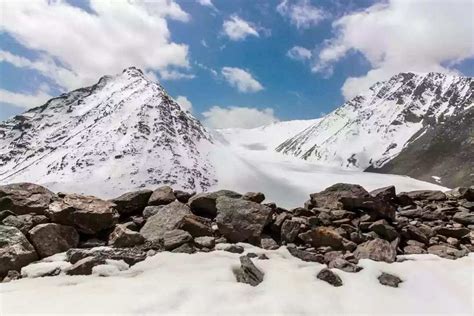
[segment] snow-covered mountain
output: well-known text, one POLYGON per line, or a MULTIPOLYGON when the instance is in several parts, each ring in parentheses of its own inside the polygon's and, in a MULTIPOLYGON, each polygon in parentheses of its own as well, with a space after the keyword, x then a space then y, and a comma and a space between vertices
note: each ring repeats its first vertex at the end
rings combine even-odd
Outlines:
POLYGON ((436 73, 421 74, 407 73, 400 73, 387 81, 375 84, 366 92, 349 101, 311 126, 285 141, 277 147, 277 151, 326 165, 351 169, 391 172, 410 175, 430 181, 441 181, 442 185, 451 186, 471 183, 474 172, 474 159, 473 140, 474 136, 472 115, 473 111, 474 82, 472 78, 436 73), (450 125, 452 135, 461 134, 467 138, 451 144, 449 137, 444 137, 445 146, 435 145, 432 137, 416 144, 417 152, 388 169, 387 165, 403 152, 410 151, 410 146, 428 132, 436 130, 438 135, 450 125), (463 165, 454 179, 452 174, 454 165, 459 166, 458 158, 447 166, 445 161, 456 152, 463 153, 463 165), (432 155, 450 156, 433 164, 428 169, 425 161, 430 160, 432 155), (411 169, 410 165, 416 160, 419 165, 411 169), (452 149, 450 155, 445 155, 448 146, 452 149), (446 176, 438 174, 445 169, 446 176), (451 120, 452 124, 445 124, 451 120), (402 163, 403 169, 398 165, 402 163))
POLYGON ((99 193, 109 190, 111 185, 116 190, 128 190, 133 188, 166 184, 189 190, 204 190, 215 183, 214 170, 207 156, 212 144, 212 138, 198 120, 179 106, 160 85, 147 79, 139 69, 130 67, 118 75, 102 77, 95 85, 70 92, 50 100, 45 104, 0 123, 0 183, 24 181, 43 183, 55 189, 55 183, 61 183, 62 190, 67 190, 69 183, 74 191, 80 186, 96 186, 99 193))

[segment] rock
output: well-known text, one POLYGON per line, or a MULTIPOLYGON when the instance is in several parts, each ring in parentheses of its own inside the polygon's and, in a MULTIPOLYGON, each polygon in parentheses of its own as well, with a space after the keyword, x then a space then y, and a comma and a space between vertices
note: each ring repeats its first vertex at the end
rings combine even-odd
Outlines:
POLYGON ((220 233, 230 241, 233 242, 253 241, 258 240, 264 227, 271 220, 272 211, 269 207, 253 202, 241 199, 238 199, 222 196, 217 199, 216 204, 217 213, 216 222, 220 233))
POLYGON ((115 208, 115 204, 109 201, 102 200, 93 196, 86 196, 75 194, 67 194, 60 200, 51 203, 46 211, 46 214, 52 222, 69 226, 73 226, 80 232, 87 234, 96 234, 99 232, 112 227, 118 222, 119 214, 115 208))
POLYGON ((250 252, 246 254, 247 257, 252 258, 256 258, 259 256, 255 253, 250 252))
POLYGON ((291 255, 304 261, 309 262, 313 262, 324 263, 324 257, 323 255, 308 251, 304 250, 298 249, 295 247, 287 247, 287 249, 291 255))
POLYGON ((87 257, 78 261, 71 266, 66 272, 69 275, 88 275, 92 274, 92 270, 94 266, 105 264, 106 262, 105 260, 100 258, 94 257, 87 257))
POLYGON ((18 215, 33 213, 35 214, 42 215, 55 196, 55 194, 42 186, 30 183, 17 183, 0 186, 0 211, 8 210, 18 215))
POLYGON ((20 271, 21 268, 38 259, 37 253, 34 248, 18 228, 0 225, 0 278, 5 276, 11 270, 20 271))
POLYGON ((329 269, 325 268, 324 268, 317 274, 317 278, 326 282, 330 284, 335 287, 338 287, 343 285, 343 283, 340 277, 329 269))
POLYGON ((350 272, 353 273, 361 271, 363 268, 344 259, 340 258, 336 258, 328 264, 328 268, 331 269, 335 268, 346 272, 350 272))
POLYGON ((162 238, 165 232, 170 231, 176 229, 181 222, 185 216, 192 214, 188 206, 176 201, 169 204, 164 207, 156 214, 150 217, 140 231, 141 235, 148 241, 153 242, 158 242, 160 238, 162 238))
POLYGON ((168 186, 163 186, 153 191, 148 201, 148 205, 153 206, 163 205, 167 205, 176 200, 176 198, 172 188, 168 186))
POLYGON ((163 245, 166 251, 167 250, 172 250, 182 245, 191 241, 192 240, 192 236, 188 232, 178 229, 174 229, 176 230, 166 231, 162 237, 163 241, 163 245))
POLYGON ((177 200, 182 203, 184 204, 188 203, 189 199, 196 194, 194 193, 189 193, 184 191, 178 190, 174 190, 174 194, 177 200))
POLYGON ((82 259, 89 257, 93 257, 99 260, 105 260, 109 259, 116 260, 122 260, 126 262, 130 266, 135 264, 146 259, 146 253, 145 251, 133 248, 110 248, 88 249, 81 249, 73 248, 66 252, 67 261, 73 264, 77 262, 82 259))
POLYGON ((79 243, 79 234, 73 227, 52 223, 38 225, 29 231, 30 239, 36 250, 40 258, 48 257, 61 252, 67 251, 68 249, 77 247, 79 243))
POLYGON ((261 248, 268 250, 274 250, 279 248, 279 246, 277 242, 272 238, 269 236, 263 235, 260 241, 260 244, 261 248))
POLYGON ((179 224, 178 222, 177 228, 184 230, 190 233, 193 237, 208 236, 213 236, 213 231, 211 226, 212 222, 209 219, 192 214, 190 215, 185 215, 182 219, 179 224))
POLYGON ((80 240, 79 244, 79 248, 87 248, 102 247, 107 245, 107 243, 106 241, 95 238, 90 238, 92 239, 86 239, 88 240, 81 242, 80 240))
POLYGON ((229 198, 238 199, 242 197, 242 195, 233 191, 227 190, 222 190, 214 192, 197 194, 190 199, 188 203, 193 213, 201 216, 205 216, 214 217, 217 215, 216 202, 217 198, 222 197, 227 197, 229 198))
POLYGON ((124 225, 116 225, 114 231, 110 234, 108 244, 114 247, 133 247, 144 243, 145 239, 141 234, 128 228, 124 225))
POLYGON ((285 221, 284 221, 281 227, 281 239, 286 242, 293 242, 298 235, 300 230, 300 223, 296 221, 291 220, 287 220, 285 221))
POLYGON ((264 278, 264 273, 257 268, 248 256, 241 256, 240 259, 241 264, 240 269, 235 269, 234 272, 237 282, 244 283, 248 284, 252 286, 256 286, 262 282, 264 278))
POLYGON ((343 241, 343 237, 339 234, 333 229, 326 227, 318 227, 310 230, 304 233, 299 234, 299 238, 312 246, 316 248, 326 246, 328 246, 336 250, 344 248, 343 241))
POLYGON ((459 250, 453 247, 446 245, 433 245, 428 248, 428 253, 436 255, 440 257, 453 260, 467 255, 468 253, 467 251, 463 250, 459 250))
POLYGON ((171 252, 176 253, 183 253, 192 254, 196 252, 196 248, 190 243, 186 243, 172 250, 171 252))
POLYGON ((384 220, 380 220, 375 222, 369 226, 369 230, 374 231, 378 235, 384 239, 390 242, 394 240, 398 237, 398 234, 395 228, 394 228, 390 225, 384 220))
POLYGON ((165 207, 165 205, 161 205, 159 206, 148 206, 144 208, 143 213, 142 213, 144 218, 147 219, 156 214, 163 208, 165 207))
POLYGON ((272 231, 279 234, 281 230, 281 227, 284 221, 288 219, 291 219, 291 216, 286 212, 281 212, 283 213, 275 214, 274 215, 274 220, 271 225, 271 227, 272 231))
POLYGON ((358 259, 370 259, 376 261, 382 261, 390 263, 394 262, 396 258, 396 252, 394 248, 388 241, 381 239, 374 239, 361 244, 355 249, 354 256, 358 259))
POLYGON ((405 246, 403 249, 404 254, 426 254, 427 252, 422 247, 414 245, 407 245, 409 246, 405 246))
POLYGON ((446 196, 451 199, 465 199, 468 201, 474 201, 474 188, 462 187, 458 187, 446 192, 445 191, 446 196))
MULTIPOLYGON (((337 259, 337 258, 341 258, 343 254, 342 251, 336 251, 330 250, 326 252, 325 251, 324 258, 324 263, 328 264, 333 261, 337 259)), ((320 247, 319 249, 321 249, 320 247)))
POLYGON ((405 228, 410 238, 425 244, 428 244, 429 240, 429 238, 420 228, 413 225, 407 225, 405 228))
POLYGON ((451 237, 455 238, 460 239, 469 234, 470 233, 470 229, 462 227, 458 228, 440 227, 436 227, 433 229, 435 234, 442 235, 447 237, 451 237))
POLYGON ((233 244, 219 244, 219 246, 218 250, 221 250, 226 251, 231 253, 235 253, 239 254, 244 252, 244 248, 242 246, 233 244))
POLYGON ((386 201, 392 201, 396 199, 397 198, 396 194, 396 190, 394 186, 392 185, 393 186, 389 186, 377 189, 370 192, 369 194, 374 197, 379 198, 386 201))
POLYGON ((468 225, 474 225, 474 212, 456 212, 453 217, 453 221, 460 223, 467 226, 468 225))
POLYGON ((298 207, 291 210, 289 211, 294 215, 292 216, 301 217, 309 217, 317 215, 313 211, 303 207, 298 207))
POLYGON ((388 286, 397 288, 399 284, 403 282, 400 278, 394 275, 383 272, 382 273, 378 278, 380 284, 388 286))
POLYGON ((43 215, 24 214, 24 215, 13 216, 9 216, 2 220, 3 225, 15 227, 19 229, 23 234, 27 235, 28 231, 32 228, 37 225, 46 223, 49 221, 47 217, 43 215))
POLYGON ((119 213, 125 215, 137 213, 141 213, 148 203, 148 201, 153 191, 149 190, 140 190, 126 193, 118 197, 111 200, 110 201, 116 205, 116 208, 119 213))
POLYGON ((243 199, 251 201, 256 203, 260 203, 264 201, 265 200, 265 196, 263 193, 259 192, 246 192, 242 197, 243 199))
POLYGON ((198 247, 211 249, 214 248, 215 244, 215 238, 213 237, 208 236, 204 236, 202 237, 198 237, 194 238, 194 242, 198 247))
POLYGON ((260 254, 258 254, 257 259, 262 260, 269 260, 269 258, 266 254, 262 253, 260 254))
POLYGON ((443 192, 434 190, 418 190, 416 191, 404 192, 405 196, 406 195, 413 200, 417 201, 421 200, 434 201, 442 201, 446 200, 446 196, 443 192))
POLYGON ((17 216, 16 214, 8 210, 4 210, 0 211, 0 222, 2 221, 9 216, 17 216))
POLYGON ((2 282, 5 283, 11 282, 12 281, 17 280, 21 278, 21 274, 17 271, 15 270, 12 270, 8 271, 5 277, 2 282))
POLYGON ((397 204, 398 204, 403 207, 410 206, 414 205, 415 204, 412 198, 405 193, 403 192, 399 194, 398 193, 396 200, 397 204))

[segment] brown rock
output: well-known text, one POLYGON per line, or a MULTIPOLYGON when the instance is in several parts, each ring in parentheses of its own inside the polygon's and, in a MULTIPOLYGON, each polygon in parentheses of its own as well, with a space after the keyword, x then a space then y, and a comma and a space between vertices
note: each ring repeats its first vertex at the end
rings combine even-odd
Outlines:
POLYGON ((66 251, 71 248, 77 247, 79 243, 79 235, 73 227, 52 223, 38 225, 29 231, 30 239, 38 254, 41 258, 48 257, 58 253, 66 251))
POLYGON ((16 184, 11 184, 0 186, 0 211, 9 210, 15 214, 20 215, 32 213, 42 215, 55 196, 55 194, 42 186, 30 183, 14 183, 16 184))
POLYGON ((162 205, 166 205, 176 200, 176 198, 172 188, 168 186, 164 186, 155 190, 151 195, 148 201, 148 205, 155 206, 162 205))
POLYGON ((396 252, 394 248, 388 241, 381 239, 374 239, 359 245, 355 251, 354 256, 358 259, 370 259, 376 261, 382 261, 390 263, 394 262, 396 258, 396 252))
POLYGON ((299 238, 316 248, 323 246, 328 246, 336 250, 340 249, 344 249, 343 241, 343 237, 338 234, 335 230, 327 227, 318 227, 310 230, 304 233, 299 234, 299 238))

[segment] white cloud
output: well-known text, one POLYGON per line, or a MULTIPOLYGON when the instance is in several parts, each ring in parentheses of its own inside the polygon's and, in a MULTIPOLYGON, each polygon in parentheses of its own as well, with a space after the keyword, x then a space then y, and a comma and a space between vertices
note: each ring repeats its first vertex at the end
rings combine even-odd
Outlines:
POLYGON ((174 100, 180 105, 183 110, 187 111, 192 112, 192 105, 191 101, 186 98, 188 97, 183 96, 179 96, 174 100))
POLYGON ((393 0, 384 3, 374 5, 363 11, 352 13, 344 16, 333 23, 336 33, 335 37, 327 41, 320 53, 313 67, 313 71, 330 73, 334 64, 352 51, 360 52, 373 67, 365 76, 348 78, 343 86, 342 91, 346 99, 350 99, 376 82, 387 79, 394 74, 407 71, 422 72, 453 72, 452 66, 465 59, 474 57, 472 13, 474 9, 474 3, 470 0, 443 1, 445 0, 417 1, 393 0))
POLYGON ((279 121, 275 116, 272 108, 265 108, 261 110, 255 108, 243 107, 228 107, 226 108, 217 106, 213 106, 207 111, 203 113, 204 118, 204 124, 209 127, 218 129, 223 128, 253 128, 279 121))
POLYGON ((217 11, 216 7, 214 5, 211 0, 197 0, 197 1, 200 5, 208 7, 213 9, 217 11))
POLYGON ((174 80, 187 79, 191 79, 195 78, 195 75, 194 74, 190 74, 184 73, 174 70, 163 70, 159 72, 160 74, 160 78, 163 80, 174 80))
POLYGON ((294 46, 287 52, 287 56, 292 59, 300 61, 303 61, 311 58, 313 56, 312 55, 311 51, 303 47, 298 46, 294 46))
POLYGON ((251 36, 259 37, 259 34, 256 28, 248 22, 242 19, 236 15, 232 15, 228 20, 224 21, 223 26, 223 30, 224 34, 234 41, 244 40, 246 37, 251 36))
POLYGON ((290 19, 291 24, 295 25, 299 29, 306 29, 316 25, 326 18, 326 13, 321 9, 312 5, 308 0, 284 0, 277 6, 277 10, 281 15, 290 19))
POLYGON ((248 72, 242 69, 234 67, 223 67, 221 71, 222 74, 228 83, 232 86, 238 89, 238 91, 245 93, 251 92, 255 92, 263 90, 263 86, 248 72))
POLYGON ((34 94, 27 94, 8 91, 9 90, 0 89, 0 102, 5 103, 16 106, 22 108, 26 108, 24 109, 35 107, 42 105, 47 101, 53 97, 48 93, 48 88, 46 85, 42 85, 34 94))
POLYGON ((93 12, 88 12, 63 1, 37 0, 39 1, 2 1, 2 11, 9 14, 2 14, 0 21, 0 32, 6 32, 27 48, 38 52, 40 57, 33 60, 3 52, 2 59, 19 67, 24 67, 37 70, 51 79, 65 89, 71 89, 94 83, 101 75, 117 73, 128 66, 136 66, 144 70, 165 71, 170 67, 189 68, 188 46, 172 42, 166 19, 173 19, 184 22, 191 18, 178 4, 171 0, 135 1, 119 0, 113 1, 90 0, 90 7, 93 12))

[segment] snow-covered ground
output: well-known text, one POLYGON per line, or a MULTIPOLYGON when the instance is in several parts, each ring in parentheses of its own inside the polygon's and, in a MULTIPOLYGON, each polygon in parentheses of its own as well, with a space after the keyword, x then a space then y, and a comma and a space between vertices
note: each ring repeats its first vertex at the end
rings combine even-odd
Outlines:
POLYGON ((290 255, 285 247, 272 251, 268 251, 242 244, 249 251, 268 254, 269 260, 252 260, 265 274, 264 280, 257 288, 236 282, 231 268, 239 266, 239 255, 221 251, 206 253, 188 254, 160 253, 126 270, 101 268, 97 273, 109 272, 110 276, 62 276, 26 279, 0 284, 0 315, 27 314, 77 314, 102 315, 106 314, 195 315, 291 315, 354 314, 374 315, 385 314, 430 314, 473 315, 473 294, 474 255, 453 261, 430 255, 407 256, 412 260, 392 264, 363 260, 359 263, 364 269, 358 273, 348 273, 338 270, 334 270, 343 280, 344 286, 336 288, 316 278, 316 274, 325 266, 317 263, 304 262, 290 255), (382 272, 398 275, 403 280, 398 289, 380 285, 377 278, 382 272))

